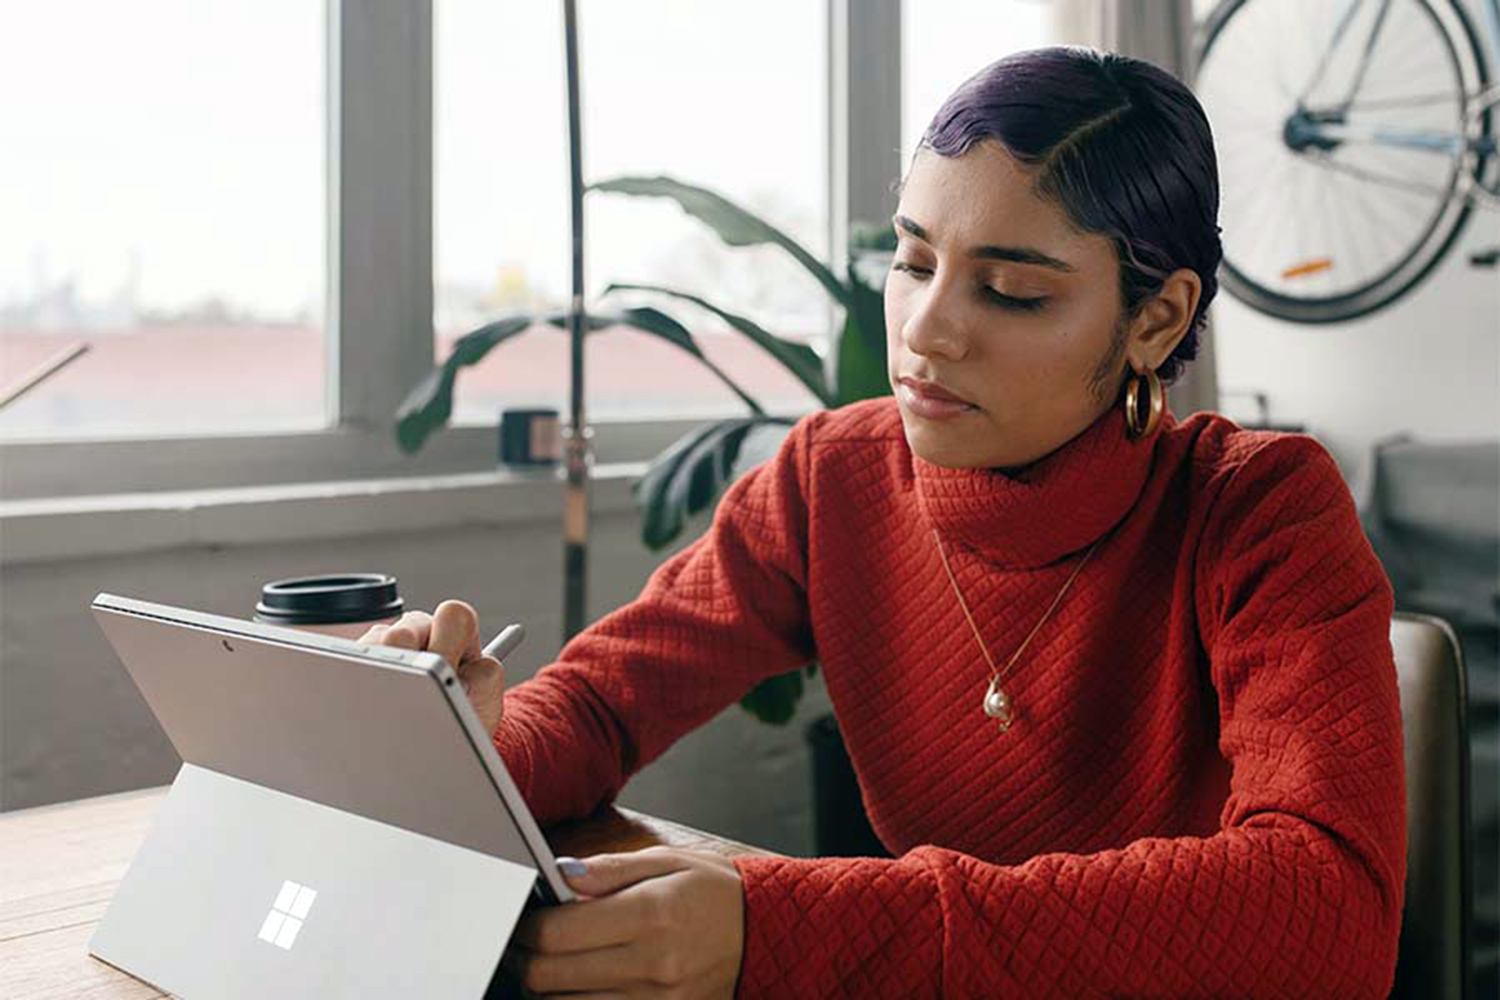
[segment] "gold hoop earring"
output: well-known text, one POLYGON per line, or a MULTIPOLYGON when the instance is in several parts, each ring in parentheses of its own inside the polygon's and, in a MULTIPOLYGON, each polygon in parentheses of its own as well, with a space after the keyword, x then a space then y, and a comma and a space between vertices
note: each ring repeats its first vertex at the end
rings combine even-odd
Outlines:
POLYGON ((1135 439, 1151 435, 1158 426, 1165 408, 1165 393, 1160 380, 1154 371, 1149 369, 1130 380, 1126 388, 1125 399, 1126 420, 1130 438, 1135 439), (1140 390, 1143 380, 1148 388, 1149 412, 1143 428, 1139 414, 1140 390))

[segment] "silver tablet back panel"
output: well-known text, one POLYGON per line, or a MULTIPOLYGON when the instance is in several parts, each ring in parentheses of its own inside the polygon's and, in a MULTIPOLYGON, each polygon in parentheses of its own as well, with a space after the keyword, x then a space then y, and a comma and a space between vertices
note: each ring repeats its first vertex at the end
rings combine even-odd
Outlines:
POLYGON ((95 615, 185 764, 89 947, 91 954, 182 997, 337 996, 357 982, 359 996, 479 997, 524 904, 539 890, 539 869, 556 871, 550 852, 530 816, 501 766, 497 777, 479 754, 493 752, 447 668, 437 656, 361 647, 342 641, 101 594, 95 615))
MULTIPOLYGON (((373 663, 360 656, 313 652, 295 645, 205 628, 194 628, 139 614, 106 610, 95 606, 97 620, 182 759, 208 769, 534 867, 538 865, 479 755, 455 722, 455 707, 434 689, 440 684, 430 664, 442 663, 437 655, 405 656, 421 666, 395 661, 373 663)), ((292 634, 292 641, 327 642, 327 637, 292 634)), ((270 634, 287 631, 261 625, 270 634)))
POLYGON ((491 981, 503 947, 532 891, 534 869, 185 763, 89 946, 92 954, 165 991, 192 1000, 200 998, 355 997, 385 1000, 481 998, 491 981))

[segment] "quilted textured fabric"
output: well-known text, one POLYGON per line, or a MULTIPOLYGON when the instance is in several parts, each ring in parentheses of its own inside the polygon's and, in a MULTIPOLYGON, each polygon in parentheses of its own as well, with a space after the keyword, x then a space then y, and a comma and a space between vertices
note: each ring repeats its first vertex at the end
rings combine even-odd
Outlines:
POLYGON ((1385 997, 1393 979, 1405 874, 1405 801, 1400 709, 1389 635, 1393 591, 1360 527, 1351 495, 1329 453, 1308 435, 1247 431, 1213 413, 1166 419, 1148 440, 1128 442, 1119 407, 1047 457, 1019 471, 941 469, 912 456, 890 398, 805 417, 774 458, 733 484, 705 535, 657 568, 638 599, 587 628, 533 679, 510 690, 496 744, 541 823, 580 815, 613 798, 629 776, 765 678, 818 658, 875 828, 893 858, 738 859, 747 899, 741 997, 1385 997), (1037 622, 1090 543, 1104 539, 1060 606, 1004 680, 1017 718, 1006 734, 981 713, 989 672, 940 563, 932 531, 941 531, 954 571, 996 662, 1003 665, 1037 622))

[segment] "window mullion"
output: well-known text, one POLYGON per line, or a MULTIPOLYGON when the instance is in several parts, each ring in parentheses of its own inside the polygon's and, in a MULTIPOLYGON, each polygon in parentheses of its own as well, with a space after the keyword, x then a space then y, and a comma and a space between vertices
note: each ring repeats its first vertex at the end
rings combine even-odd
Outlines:
POLYGON ((432 0, 329 0, 328 315, 330 409, 342 426, 388 435, 394 411, 407 390, 433 363, 432 198, 432 0))
MULTIPOLYGON (((895 212, 897 197, 892 188, 901 175, 901 0, 828 0, 828 54, 827 121, 830 260, 840 272, 848 256, 848 235, 854 222, 881 224, 895 212)), ((831 371, 837 360, 837 353, 829 350, 825 362, 831 371)))

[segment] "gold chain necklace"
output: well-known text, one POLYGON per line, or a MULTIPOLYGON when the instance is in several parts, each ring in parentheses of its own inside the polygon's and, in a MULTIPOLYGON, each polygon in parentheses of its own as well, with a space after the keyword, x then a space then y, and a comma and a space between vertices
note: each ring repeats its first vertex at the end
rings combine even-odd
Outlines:
POLYGON ((934 527, 933 531, 941 560, 960 605, 970 625, 982 653, 992 672, 992 676, 983 703, 983 709, 986 716, 998 720, 1000 733, 1005 733, 1013 720, 1011 699, 999 686, 1000 678, 1009 671, 1031 640, 1051 615, 1102 539, 1095 541, 1063 586, 1046 612, 1008 662, 1003 670, 997 671, 995 665, 959 588, 943 547, 941 536, 934 527))

